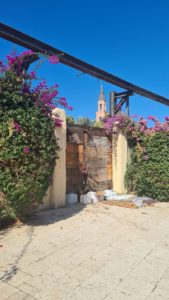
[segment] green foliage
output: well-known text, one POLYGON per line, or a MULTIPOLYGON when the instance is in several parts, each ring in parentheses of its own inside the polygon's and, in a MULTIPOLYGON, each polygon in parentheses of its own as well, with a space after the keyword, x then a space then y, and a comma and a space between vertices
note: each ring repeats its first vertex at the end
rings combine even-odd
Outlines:
POLYGON ((94 122, 93 123, 93 127, 98 128, 103 128, 103 123, 101 122, 96 121, 94 122))
POLYGON ((127 170, 125 176, 125 185, 129 191, 134 191, 140 196, 147 196, 162 201, 169 201, 169 132, 164 132, 160 131, 162 132, 157 132, 151 135, 146 136, 142 137, 141 141, 135 146, 131 149, 131 155, 130 162, 127 167, 127 170))
POLYGON ((86 117, 78 117, 76 121, 75 122, 76 124, 89 126, 92 127, 103 128, 103 124, 102 122, 98 122, 94 120, 92 120, 86 117))
POLYGON ((0 192, 0 228, 4 226, 8 225, 14 222, 15 220, 16 215, 15 215, 14 211, 9 205, 3 193, 0 192))
POLYGON ((76 121, 76 124, 90 126, 92 126, 93 122, 92 120, 91 120, 87 117, 81 117, 79 116, 76 121))
POLYGON ((67 116, 66 119, 66 123, 69 125, 76 123, 75 122, 74 118, 71 116, 67 116))
POLYGON ((41 201, 51 181, 56 159, 57 153, 59 149, 57 143, 54 133, 55 125, 49 114, 44 114, 42 107, 34 105, 33 96, 33 92, 22 92, 24 80, 23 71, 20 76, 15 72, 10 70, 0 77, 0 190, 5 196, 5 202, 1 200, 0 211, 0 220, 11 214, 12 217, 20 217, 25 215, 31 207, 36 207, 41 201))

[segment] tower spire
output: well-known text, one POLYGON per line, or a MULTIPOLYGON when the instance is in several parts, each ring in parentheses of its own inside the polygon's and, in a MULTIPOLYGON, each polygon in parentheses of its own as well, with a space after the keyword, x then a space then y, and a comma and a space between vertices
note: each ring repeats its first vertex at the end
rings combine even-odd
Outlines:
POLYGON ((98 101, 102 101, 106 102, 104 94, 104 92, 102 84, 101 84, 100 88, 100 92, 98 101))
POLYGON ((102 84, 101 84, 100 88, 100 92, 98 100, 98 109, 96 113, 96 121, 102 121, 103 117, 104 118, 106 114, 106 102, 104 94, 104 92, 102 84))

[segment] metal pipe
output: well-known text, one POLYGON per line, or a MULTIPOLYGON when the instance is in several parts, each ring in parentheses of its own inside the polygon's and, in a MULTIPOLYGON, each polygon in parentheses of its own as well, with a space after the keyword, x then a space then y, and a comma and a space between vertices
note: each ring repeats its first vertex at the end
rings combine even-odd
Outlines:
POLYGON ((115 113, 115 92, 111 91, 113 92, 110 92, 110 116, 113 116, 115 113))

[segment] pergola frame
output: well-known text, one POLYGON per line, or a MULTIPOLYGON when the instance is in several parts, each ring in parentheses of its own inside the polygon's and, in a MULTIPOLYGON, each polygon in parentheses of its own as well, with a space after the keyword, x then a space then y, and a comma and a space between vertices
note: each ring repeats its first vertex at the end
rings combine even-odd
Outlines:
MULTIPOLYGON (((120 108, 126 101, 126 107, 128 113, 129 109, 129 96, 135 93, 162 104, 169 106, 169 99, 166 98, 150 91, 138 86, 124 80, 118 77, 99 68, 85 62, 79 59, 68 54, 32 37, 2 23, 0 23, 0 37, 15 43, 28 49, 32 50, 37 53, 41 53, 49 55, 59 55, 59 61, 64 64, 71 67, 81 71, 82 72, 90 75, 112 84, 120 87, 128 92, 116 93, 114 100, 121 97, 121 104, 120 108), (126 95, 123 97, 123 93, 126 95)), ((117 104, 112 111, 112 107, 111 110, 112 114, 119 111, 117 104)), ((111 101, 109 105, 113 105, 111 101)))

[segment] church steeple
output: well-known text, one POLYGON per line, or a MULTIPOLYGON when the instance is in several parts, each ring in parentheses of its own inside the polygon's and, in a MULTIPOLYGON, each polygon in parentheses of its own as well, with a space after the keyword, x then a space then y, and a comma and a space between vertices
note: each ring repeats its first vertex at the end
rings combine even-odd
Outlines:
POLYGON ((106 102, 104 94, 104 92, 102 84, 101 84, 99 97, 98 102, 101 101, 102 101, 106 102))
POLYGON ((99 97, 98 100, 98 111, 96 113, 96 121, 98 121, 98 122, 102 120, 105 117, 106 113, 106 102, 105 98, 102 84, 101 84, 99 97))

